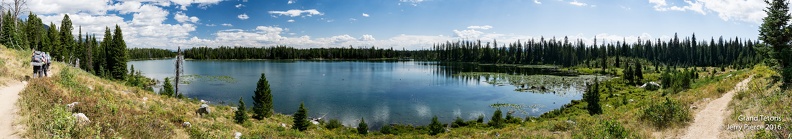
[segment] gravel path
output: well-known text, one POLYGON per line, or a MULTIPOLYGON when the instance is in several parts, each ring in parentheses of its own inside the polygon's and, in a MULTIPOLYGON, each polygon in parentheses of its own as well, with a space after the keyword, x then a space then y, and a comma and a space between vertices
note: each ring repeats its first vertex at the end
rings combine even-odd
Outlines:
POLYGON ((726 115, 728 104, 732 99, 736 93, 736 92, 740 91, 745 90, 748 82, 751 81, 753 76, 752 76, 738 83, 735 88, 729 91, 719 98, 709 102, 704 109, 699 112, 695 116, 694 122, 687 128, 687 133, 681 138, 686 139, 712 139, 717 138, 721 131, 723 131, 725 126, 724 123, 724 118, 728 116, 726 115))

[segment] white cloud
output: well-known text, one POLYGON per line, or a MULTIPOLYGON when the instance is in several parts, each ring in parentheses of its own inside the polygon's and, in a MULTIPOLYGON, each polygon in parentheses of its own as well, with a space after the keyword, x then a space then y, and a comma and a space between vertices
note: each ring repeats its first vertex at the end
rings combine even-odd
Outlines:
POLYGON ((538 0, 534 0, 534 3, 539 4, 543 4, 538 0))
POLYGON ((296 21, 291 19, 289 20, 287 20, 287 22, 292 23, 296 21))
POLYGON ((649 3, 654 4, 653 8, 657 11, 693 11, 705 15, 709 12, 715 12, 722 20, 729 21, 733 20, 738 21, 760 24, 762 18, 766 16, 766 14, 763 10, 767 5, 763 1, 757 0, 684 0, 685 4, 681 7, 676 5, 670 5, 664 0, 649 0, 649 3))
POLYGON ((87 13, 96 15, 105 13, 106 11, 110 9, 110 5, 108 5, 109 0, 31 0, 27 3, 30 10, 31 11, 38 14, 49 14, 72 13, 87 13))
POLYGON ((376 41, 376 40, 372 35, 367 34, 363 35, 360 39, 362 41, 376 41))
POLYGON ((416 6, 421 3, 427 0, 400 0, 401 3, 398 4, 400 5, 402 3, 408 3, 414 6, 416 6))
POLYGON ((362 16, 365 17, 369 17, 369 14, 363 13, 362 12, 362 16))
POLYGON ((214 24, 204 24, 209 27, 213 27, 217 25, 214 24))
POLYGON ((249 18, 249 16, 244 13, 239 15, 238 14, 238 18, 242 20, 250 19, 249 18))
POLYGON ((291 9, 293 10, 283 11, 270 11, 267 13, 279 15, 283 16, 283 15, 292 17, 301 16, 304 12, 305 14, 305 16, 322 15, 324 14, 315 9, 303 10, 295 9, 291 9))
POLYGON ((220 25, 228 27, 233 27, 233 25, 228 23, 224 23, 220 25))
POLYGON ((287 4, 292 4, 296 3, 296 0, 288 0, 287 4))
POLYGON ((239 9, 242 7, 244 7, 244 5, 243 4, 239 4, 234 6, 239 9))
POLYGON ((483 32, 471 29, 469 30, 453 30, 455 37, 458 37, 462 39, 477 39, 483 34, 484 34, 483 32))
POLYGON ((217 4, 224 0, 171 0, 171 2, 175 3, 179 8, 183 10, 187 10, 187 6, 188 7, 193 4, 197 4, 199 8, 206 8, 209 6, 217 4))
POLYGON ((182 12, 178 12, 174 15, 174 19, 178 21, 180 23, 184 23, 190 21, 188 22, 197 23, 199 20, 199 18, 192 16, 193 17, 188 16, 182 12))
POLYGON ((470 26, 466 28, 471 29, 476 29, 487 30, 493 28, 493 27, 489 25, 485 25, 483 26, 470 26))
POLYGON ((580 7, 584 6, 587 6, 588 4, 580 2, 577 1, 577 0, 573 0, 575 1, 569 2, 569 4, 577 6, 582 6, 580 7))

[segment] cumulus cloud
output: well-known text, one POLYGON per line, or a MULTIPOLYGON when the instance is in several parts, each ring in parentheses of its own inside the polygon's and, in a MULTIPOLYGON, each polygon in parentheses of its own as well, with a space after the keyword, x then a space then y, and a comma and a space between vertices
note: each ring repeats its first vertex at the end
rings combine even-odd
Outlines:
POLYGON ((300 16, 304 14, 305 14, 304 16, 322 15, 324 14, 315 9, 303 10, 295 9, 291 9, 293 10, 283 11, 270 11, 267 13, 283 16, 288 16, 293 17, 300 16))
POLYGON ((238 18, 242 20, 250 19, 249 18, 249 16, 244 13, 239 15, 238 14, 238 18))
POLYGON ((212 27, 217 26, 214 24, 205 24, 205 26, 212 27))
POLYGON ((233 27, 233 25, 228 23, 224 23, 220 25, 228 27, 233 27))
POLYGON ((577 0, 573 0, 575 1, 569 2, 569 4, 577 6, 582 6, 580 7, 584 6, 587 6, 588 4, 580 2, 577 1, 577 0))
POLYGON ((471 29, 476 29, 487 30, 493 28, 493 27, 489 25, 485 25, 483 26, 470 26, 466 28, 471 29))
POLYGON ((33 12, 39 14, 49 14, 72 13, 87 13, 95 15, 103 14, 112 7, 108 4, 111 0, 29 0, 28 3, 28 8, 33 12))
POLYGON ((292 4, 296 3, 296 0, 288 0, 287 4, 292 4))
POLYGON ((719 18, 726 21, 739 21, 760 24, 762 18, 766 16, 766 14, 763 10, 767 5, 763 1, 757 0, 685 0, 683 5, 670 5, 664 0, 649 0, 649 3, 654 5, 653 8, 657 11, 691 11, 705 15, 710 12, 718 13, 719 18))
POLYGON ((296 21, 291 19, 286 21, 290 23, 294 22, 296 21))
POLYGON ((360 39, 362 41, 375 41, 376 39, 371 35, 365 34, 367 35, 363 35, 360 39))
POLYGON ((186 14, 182 12, 178 12, 174 15, 174 19, 178 21, 176 22, 183 23, 188 22, 197 23, 199 20, 200 19, 194 16, 191 17, 186 15, 186 14))
POLYGON ((363 13, 362 12, 362 16, 365 17, 369 17, 369 14, 363 13))
POLYGON ((399 1, 402 2, 398 4, 400 5, 402 3, 406 3, 411 4, 411 5, 416 6, 421 3, 427 0, 401 0, 399 1))
POLYGON ((239 4, 235 5, 236 8, 240 9, 242 9, 240 8, 245 6, 243 4, 239 4))
POLYGON ((538 0, 534 0, 534 3, 539 4, 543 4, 538 0))

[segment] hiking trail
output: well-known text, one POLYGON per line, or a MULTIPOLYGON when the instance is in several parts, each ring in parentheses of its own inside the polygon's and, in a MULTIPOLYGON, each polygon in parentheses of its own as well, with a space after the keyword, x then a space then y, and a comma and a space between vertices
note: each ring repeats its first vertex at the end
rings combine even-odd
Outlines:
POLYGON ((706 107, 696 114, 693 123, 688 127, 687 127, 685 135, 681 138, 686 139, 696 139, 713 138, 717 138, 724 129, 724 121, 725 117, 728 117, 727 112, 727 108, 729 103, 738 91, 745 90, 747 83, 751 81, 753 76, 750 76, 737 84, 733 89, 724 94, 720 98, 710 101, 706 106, 706 107))

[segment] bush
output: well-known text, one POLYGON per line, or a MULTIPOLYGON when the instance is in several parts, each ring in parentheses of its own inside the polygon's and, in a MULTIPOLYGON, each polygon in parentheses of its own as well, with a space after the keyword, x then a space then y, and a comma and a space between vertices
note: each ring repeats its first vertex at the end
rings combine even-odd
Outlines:
POLYGON ((671 125, 680 124, 687 122, 691 120, 691 116, 687 106, 679 102, 666 98, 666 101, 660 104, 654 104, 643 110, 643 115, 641 115, 641 119, 649 122, 655 126, 662 129, 667 127, 671 125))
POLYGON ((605 131, 609 136, 609 138, 627 138, 628 134, 629 135, 626 129, 619 123, 615 121, 607 120, 606 120, 601 123, 605 126, 605 131))
POLYGON ((443 124, 441 124, 438 120, 437 116, 434 116, 429 126, 430 134, 431 135, 436 135, 440 133, 444 133, 445 131, 444 127, 443 129, 443 124))
POLYGON ((453 123, 452 122, 452 127, 456 128, 461 127, 467 126, 468 125, 461 117, 457 117, 453 123))
POLYGON ((339 120, 335 119, 331 119, 326 125, 325 123, 325 128, 330 129, 331 129, 331 130, 336 128, 343 127, 343 126, 339 120))
POLYGON ((368 127, 363 118, 361 118, 361 120, 357 128, 358 133, 364 135, 366 135, 368 132, 368 127))
POLYGON ((502 111, 500 109, 496 109, 496 110, 493 115, 491 119, 488 124, 489 126, 497 128, 502 128, 504 124, 504 121, 502 115, 502 111))
POLYGON ((593 87, 589 86, 586 91, 586 92, 583 96, 584 100, 588 103, 586 108, 588 111, 590 115, 602 114, 602 109, 599 103, 600 99, 599 83, 597 78, 595 78, 594 85, 593 87))
POLYGON ((390 125, 386 125, 384 126, 380 129, 380 133, 385 134, 394 134, 394 132, 391 126, 390 125))

